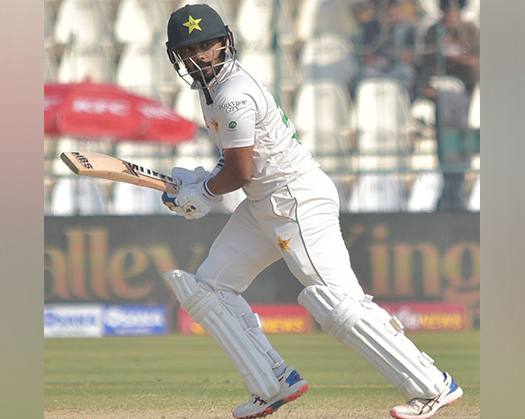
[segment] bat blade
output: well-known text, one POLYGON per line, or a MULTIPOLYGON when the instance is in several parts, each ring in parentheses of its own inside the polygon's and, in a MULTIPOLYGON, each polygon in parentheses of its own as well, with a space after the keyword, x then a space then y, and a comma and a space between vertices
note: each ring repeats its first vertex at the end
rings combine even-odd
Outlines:
POLYGON ((115 181, 123 182, 167 192, 174 194, 178 193, 180 181, 164 174, 112 156, 100 153, 90 152, 81 152, 74 151, 61 153, 60 157, 72 172, 78 175, 105 179, 115 181))

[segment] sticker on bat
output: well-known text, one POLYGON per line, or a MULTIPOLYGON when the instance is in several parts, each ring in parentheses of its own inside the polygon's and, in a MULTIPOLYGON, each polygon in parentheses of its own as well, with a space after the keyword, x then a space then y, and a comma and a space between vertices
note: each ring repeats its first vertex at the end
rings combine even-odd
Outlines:
POLYGON ((78 152, 71 152, 84 168, 89 169, 93 169, 93 167, 87 158, 78 152))
POLYGON ((125 172, 135 176, 139 177, 139 173, 143 175, 155 178, 172 183, 174 182, 172 177, 162 174, 150 169, 145 168, 134 163, 126 162, 128 161, 123 161, 124 164, 127 170, 125 172))

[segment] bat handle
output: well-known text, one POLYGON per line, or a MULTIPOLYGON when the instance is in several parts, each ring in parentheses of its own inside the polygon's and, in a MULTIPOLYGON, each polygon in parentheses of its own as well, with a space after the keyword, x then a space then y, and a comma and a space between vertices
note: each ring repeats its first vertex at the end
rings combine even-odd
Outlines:
MULTIPOLYGON (((177 195, 179 191, 180 186, 180 182, 175 182, 177 183, 166 183, 166 192, 172 195, 177 195)), ((176 180, 175 178, 174 180, 176 180)))

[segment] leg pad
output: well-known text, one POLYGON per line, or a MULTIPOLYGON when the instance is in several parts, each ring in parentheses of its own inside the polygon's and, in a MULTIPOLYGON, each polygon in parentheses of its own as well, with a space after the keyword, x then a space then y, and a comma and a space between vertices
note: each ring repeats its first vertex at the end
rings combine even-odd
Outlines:
POLYGON ((443 375, 434 365, 434 361, 426 354, 418 350, 416 346, 405 336, 403 327, 400 321, 373 302, 371 296, 366 295, 364 299, 357 300, 346 295, 340 294, 325 286, 316 285, 305 288, 298 297, 299 303, 307 309, 326 332, 330 333, 340 341, 354 348, 359 352, 394 385, 409 399, 416 398, 433 398, 443 390, 443 375))
POLYGON ((234 363, 241 375, 249 392, 265 399, 271 399, 280 389, 280 385, 272 370, 283 362, 280 357, 272 348, 260 329, 260 324, 257 317, 243 298, 239 295, 227 292, 217 292, 198 282, 192 274, 179 270, 165 273, 164 278, 173 289, 181 305, 218 343, 234 363))

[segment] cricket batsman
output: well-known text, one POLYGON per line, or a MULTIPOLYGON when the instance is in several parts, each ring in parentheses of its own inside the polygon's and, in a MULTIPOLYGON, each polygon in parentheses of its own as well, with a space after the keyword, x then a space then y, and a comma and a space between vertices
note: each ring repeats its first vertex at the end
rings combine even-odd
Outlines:
POLYGON ((232 411, 237 419, 258 418, 271 414, 284 404, 299 397, 308 390, 307 381, 280 356, 263 333, 259 319, 241 295, 260 272, 281 257, 304 288, 297 298, 327 333, 360 353, 399 390, 407 402, 391 408, 392 417, 405 419, 430 418, 441 408, 460 398, 463 392, 451 375, 438 369, 431 357, 417 348, 405 335, 400 321, 373 302, 371 296, 364 293, 351 267, 349 256, 340 231, 338 194, 333 183, 299 141, 293 124, 266 89, 246 71, 237 60, 233 34, 214 10, 205 4, 183 6, 171 14, 167 29, 167 53, 179 76, 199 92, 202 110, 210 138, 221 151, 221 158, 211 174, 198 167, 193 171, 174 167, 172 176, 183 180, 179 193, 175 196, 163 193, 162 202, 176 214, 192 220, 204 217, 223 194, 242 188, 247 197, 237 208, 212 245, 208 255, 195 274, 177 270, 166 273, 165 277, 183 308, 211 334, 237 368, 252 398, 232 411))

